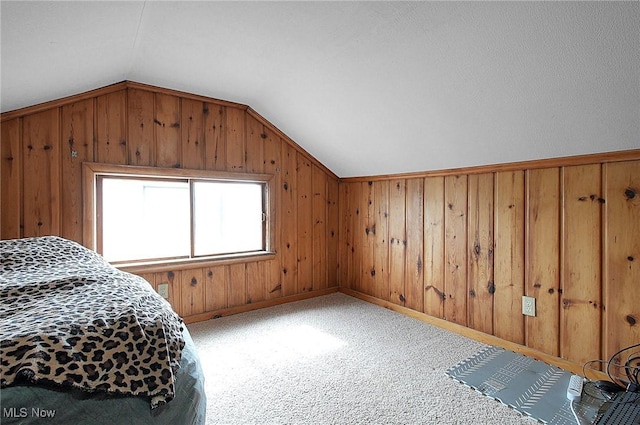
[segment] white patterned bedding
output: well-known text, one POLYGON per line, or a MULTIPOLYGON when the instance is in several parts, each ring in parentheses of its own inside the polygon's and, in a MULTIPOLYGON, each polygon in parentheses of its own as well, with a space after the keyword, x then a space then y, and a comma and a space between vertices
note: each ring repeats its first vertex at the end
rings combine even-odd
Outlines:
POLYGON ((174 398, 176 372, 180 366, 181 352, 185 343, 182 332, 183 324, 167 302, 157 294, 145 280, 137 276, 117 270, 96 253, 74 242, 57 237, 44 237, 0 241, 0 383, 2 388, 24 383, 39 383, 96 392, 148 397, 152 409, 174 398))

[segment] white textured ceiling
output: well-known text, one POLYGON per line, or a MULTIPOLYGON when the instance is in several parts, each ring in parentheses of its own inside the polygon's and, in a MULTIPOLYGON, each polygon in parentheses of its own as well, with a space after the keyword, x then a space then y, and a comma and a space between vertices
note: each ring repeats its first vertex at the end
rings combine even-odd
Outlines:
POLYGON ((640 2, 161 2, 19 2, 1 1, 1 107, 3 112, 86 91, 126 79, 250 105, 341 177, 412 172, 640 148, 640 2))

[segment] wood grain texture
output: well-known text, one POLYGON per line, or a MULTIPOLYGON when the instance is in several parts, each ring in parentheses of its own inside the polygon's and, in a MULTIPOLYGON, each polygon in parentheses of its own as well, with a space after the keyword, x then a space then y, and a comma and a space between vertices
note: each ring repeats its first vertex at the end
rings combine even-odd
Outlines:
POLYGON ((207 169, 216 170, 227 170, 227 136, 226 107, 215 103, 206 102, 204 117, 205 123, 205 161, 207 169))
POLYGON ((182 315, 189 316, 205 312, 205 281, 203 270, 204 269, 198 268, 182 271, 181 300, 182 310, 182 315))
POLYGON ((145 166, 155 165, 154 149, 155 145, 154 140, 155 135, 153 122, 154 116, 154 96, 151 92, 133 89, 127 90, 127 126, 128 134, 127 138, 128 164, 132 165, 145 166))
POLYGON ((493 206, 494 198, 494 177, 492 173, 469 175, 468 180, 468 236, 467 240, 468 252, 468 302, 467 306, 468 314, 468 326, 472 328, 488 334, 493 334, 493 299, 494 289, 493 255, 494 247, 493 224, 494 210, 493 206))
MULTIPOLYGON (((281 196, 282 191, 281 164, 282 164, 281 151, 282 142, 273 132, 267 129, 265 133, 267 137, 264 141, 264 172, 274 176, 271 183, 275 189, 271 192, 269 210, 274 226, 273 245, 270 250, 277 252, 282 252, 282 220, 281 213, 282 209, 281 196)), ((276 258, 268 263, 269 265, 265 272, 267 274, 265 286, 266 296, 269 300, 275 298, 282 296, 282 277, 281 256, 276 256, 276 258)))
POLYGON ((562 256, 560 326, 560 357, 582 363, 594 359, 601 358, 602 324, 602 272, 601 268, 602 254, 602 191, 601 164, 564 167, 562 172, 563 190, 562 200, 563 206, 562 256))
POLYGON ((227 291, 229 287, 229 266, 215 266, 215 267, 204 268, 205 284, 205 311, 217 311, 228 307, 227 297, 228 298, 227 291))
POLYGON ((302 154, 296 154, 297 190, 297 233, 296 235, 298 271, 297 282, 298 287, 297 292, 313 291, 313 285, 313 209, 312 174, 311 163, 302 154))
POLYGON ((406 229, 406 180, 399 180, 390 185, 389 192, 389 256, 390 290, 389 301, 398 305, 405 306, 406 298, 405 264, 407 240, 406 229))
POLYGON ((54 109, 25 117, 23 121, 23 141, 22 145, 23 179, 23 215, 24 237, 30 237, 50 235, 56 235, 60 233, 60 192, 61 188, 60 169, 60 146, 59 109, 54 109))
MULTIPOLYGON (((605 319, 603 348, 605 358, 608 358, 621 349, 640 342, 640 292, 639 288, 640 276, 640 161, 627 161, 604 166, 605 202, 605 277, 603 291, 604 295, 605 319)), ((627 358, 619 357, 618 362, 622 364, 627 358)))
POLYGON ((22 152, 21 141, 22 119, 18 118, 1 122, 0 147, 0 238, 5 239, 19 238, 22 236, 21 221, 23 212, 22 207, 22 199, 23 195, 21 182, 22 178, 22 152))
POLYGON ((375 216, 376 220, 374 248, 374 291, 373 296, 380 299, 388 301, 390 296, 390 281, 389 258, 390 249, 389 236, 389 189, 390 185, 388 181, 373 182, 374 188, 375 216))
POLYGON ((204 113, 205 105, 203 102, 187 99, 182 99, 181 104, 181 167, 191 169, 205 169, 206 163, 205 127, 204 113))
POLYGON ((95 160, 102 163, 119 164, 128 164, 127 131, 128 126, 127 117, 127 90, 122 90, 115 92, 103 95, 96 98, 96 133, 95 160))
POLYGON ((179 97, 158 93, 154 93, 154 132, 155 144, 154 148, 155 162, 156 166, 161 167, 179 167, 181 163, 181 103, 179 97))
POLYGON ((560 333, 559 329, 560 275, 560 209, 560 170, 556 168, 528 170, 526 178, 527 200, 526 223, 526 268, 525 295, 536 298, 536 317, 525 316, 525 328, 526 346, 557 356, 559 355, 559 343, 560 333))
POLYGON ((92 98, 61 107, 62 145, 61 151, 62 183, 61 236, 71 240, 81 243, 83 239, 83 224, 82 213, 83 209, 82 186, 82 163, 86 161, 93 161, 94 155, 93 133, 94 125, 94 102, 92 98))
POLYGON ((297 259, 297 204, 298 200, 297 191, 297 172, 296 151, 284 144, 282 148, 281 195, 281 233, 282 237, 281 241, 282 291, 283 296, 288 296, 296 293, 297 289, 298 264, 297 259))
POLYGON ((249 173, 263 173, 265 164, 264 159, 264 142, 267 137, 266 130, 264 129, 264 125, 255 118, 247 115, 246 120, 246 171, 249 173))
POLYGON ((360 196, 358 200, 359 208, 359 218, 358 233, 360 242, 361 260, 360 275, 357 279, 357 283, 356 287, 362 292, 368 294, 373 294, 375 285, 375 259, 374 255, 376 224, 374 197, 374 188, 373 183, 366 182, 358 183, 360 196))
POLYGON ((226 157, 225 166, 227 171, 242 172, 246 170, 246 134, 245 121, 246 115, 244 110, 235 108, 226 108, 226 157))
POLYGON ((524 189, 524 173, 520 171, 496 172, 495 183, 495 210, 494 225, 495 233, 494 266, 495 287, 494 302, 494 334, 499 337, 512 342, 520 344, 524 344, 524 321, 521 311, 521 300, 524 293, 524 224, 525 212, 524 189))
POLYGON ((167 300, 168 300, 175 312, 179 315, 183 316, 182 309, 182 271, 171 271, 155 273, 155 279, 156 287, 162 284, 167 284, 169 296, 167 300))
POLYGON ((312 247, 312 271, 313 279, 312 288, 317 289, 325 289, 329 287, 328 282, 328 270, 322 266, 327 263, 328 248, 327 248, 330 238, 327 232, 328 222, 328 213, 329 205, 327 189, 327 180, 324 174, 320 168, 312 164, 312 217, 313 229, 312 238, 313 242, 312 247))
POLYGON ((406 301, 405 306, 412 309, 420 312, 424 311, 424 254, 423 250, 424 240, 424 219, 423 215, 424 191, 424 179, 408 179, 406 182, 406 224, 407 242, 405 262, 405 275, 406 283, 405 287, 406 297, 406 301))
POLYGON ((425 179, 424 186, 424 251, 425 255, 424 266, 424 312, 435 317, 444 318, 445 286, 445 218, 444 214, 445 206, 444 177, 430 177, 425 179))
POLYGON ((327 268, 327 288, 338 287, 338 259, 339 253, 338 249, 339 243, 340 215, 339 204, 339 183, 337 179, 327 178, 327 202, 328 206, 327 213, 327 224, 326 228, 327 240, 326 244, 327 256, 325 264, 330 264, 335 266, 327 268))
POLYGON ((448 320, 466 327, 467 323, 467 219, 467 175, 445 176, 445 213, 444 217, 445 223, 445 260, 444 292, 446 297, 444 301, 444 317, 448 320))

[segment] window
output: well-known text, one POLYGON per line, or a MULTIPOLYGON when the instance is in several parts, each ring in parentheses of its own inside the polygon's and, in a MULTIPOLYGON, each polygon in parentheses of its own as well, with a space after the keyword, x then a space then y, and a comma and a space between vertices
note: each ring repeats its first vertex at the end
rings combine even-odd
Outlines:
POLYGON ((105 259, 115 264, 171 262, 232 258, 266 254, 270 252, 271 216, 269 209, 270 175, 221 173, 192 170, 121 166, 105 164, 84 163, 85 194, 85 222, 91 225, 85 232, 85 244, 103 255, 105 259))

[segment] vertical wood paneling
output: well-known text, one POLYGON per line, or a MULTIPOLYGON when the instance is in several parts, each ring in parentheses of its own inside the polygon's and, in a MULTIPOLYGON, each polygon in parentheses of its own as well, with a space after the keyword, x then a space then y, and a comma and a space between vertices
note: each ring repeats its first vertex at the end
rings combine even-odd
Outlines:
MULTIPOLYGON (((604 165, 606 210, 605 214, 606 232, 605 274, 604 289, 605 316, 604 343, 604 358, 608 358, 621 349, 640 342, 640 172, 640 161, 630 161, 604 165)), ((627 358, 619 356, 616 361, 623 365, 627 358)), ((626 351, 625 356, 631 354, 626 351)))
POLYGON ((159 272, 155 274, 155 278, 156 288, 160 285, 165 283, 168 284, 169 294, 168 300, 174 310, 178 315, 183 316, 181 295, 182 289, 182 271, 169 271, 167 272, 159 272))
POLYGON ((339 208, 340 212, 339 219, 339 240, 338 263, 338 282, 340 287, 350 288, 349 273, 349 263, 351 248, 351 229, 350 224, 351 220, 350 216, 351 212, 349 203, 351 183, 343 183, 339 185, 339 208))
POLYGON ((264 173, 264 142, 267 137, 267 135, 263 125, 255 118, 247 114, 246 121, 246 171, 249 173, 264 173))
POLYGON ((62 142, 61 156, 62 174, 61 236, 66 238, 81 243, 83 238, 83 223, 82 214, 83 210, 82 197, 82 162, 93 161, 94 148, 93 144, 94 106, 93 98, 83 101, 66 105, 61 108, 62 142))
POLYGON ((225 165, 227 171, 244 172, 246 167, 245 160, 246 145, 245 140, 245 120, 246 114, 244 110, 235 108, 227 108, 226 113, 226 160, 225 165))
POLYGON ((349 209, 348 216, 348 225, 349 231, 347 245, 347 287, 359 291, 361 287, 360 280, 361 266, 363 261, 360 246, 362 237, 360 232, 361 228, 361 216, 360 212, 361 190, 361 185, 357 183, 349 185, 348 196, 346 203, 349 209))
POLYGON ((59 109, 57 108, 24 117, 23 124, 23 164, 24 210, 23 214, 24 236, 28 237, 60 234, 60 152, 59 109))
POLYGON ((206 103, 204 114, 205 126, 205 160, 207 169, 212 170, 227 170, 226 157, 226 107, 213 103, 206 103))
POLYGON ((128 165, 147 166, 154 165, 154 127, 153 123, 154 115, 154 96, 152 92, 136 89, 129 89, 127 93, 128 133, 128 165))
POLYGON ((360 223, 358 230, 362 255, 362 260, 360 270, 360 276, 358 280, 358 286, 360 291, 371 296, 374 292, 374 272, 375 268, 374 259, 375 237, 376 227, 374 211, 374 182, 363 182, 358 185, 360 185, 359 209, 360 223))
POLYGON ((296 151, 287 144, 283 144, 282 148, 281 197, 281 228, 282 240, 281 244, 282 276, 282 295, 286 296, 294 294, 297 290, 297 227, 297 183, 296 160, 296 151))
POLYGON ((21 119, 17 118, 9 121, 2 122, 1 126, 0 161, 0 238, 5 239, 21 238, 22 234, 21 228, 22 206, 22 197, 23 197, 21 180, 22 174, 21 122, 21 119))
POLYGON ((470 175, 468 179, 468 288, 469 286, 467 307, 468 313, 468 326, 472 328, 488 334, 493 334, 493 297, 494 287, 493 264, 493 222, 494 210, 493 206, 494 196, 493 186, 494 178, 492 173, 470 175))
POLYGON ((424 184, 424 250, 425 254, 424 269, 425 290, 424 299, 424 313, 440 318, 444 318, 445 289, 444 285, 445 277, 445 229, 444 206, 445 195, 444 188, 444 177, 426 177, 424 184))
POLYGON ((265 288, 265 262, 248 262, 246 265, 247 298, 247 303, 253 303, 262 301, 266 299, 265 288))
POLYGON ((273 255, 269 259, 201 269, 176 269, 171 272, 148 272, 143 275, 154 284, 165 282, 169 284, 170 301, 176 311, 185 316, 261 301, 337 285, 337 266, 340 213, 338 180, 293 144, 281 139, 277 130, 241 107, 225 106, 217 101, 136 86, 128 86, 82 101, 61 103, 44 112, 32 113, 2 123, 2 152, 0 194, 0 237, 22 237, 21 225, 24 220, 30 236, 41 234, 58 234, 78 241, 83 233, 80 164, 85 161, 107 163, 265 173, 273 175, 268 211, 275 221, 270 238, 273 255), (22 143, 25 129, 27 147, 22 143))
POLYGON ((198 268, 182 271, 181 299, 182 311, 182 315, 187 316, 201 313, 205 311, 205 287, 206 281, 204 278, 203 269, 198 268))
MULTIPOLYGON (((271 183, 274 187, 270 201, 270 215, 275 218, 274 223, 274 244, 271 248, 273 251, 282 252, 281 236, 282 234, 281 199, 282 188, 281 169, 281 147, 282 143, 280 139, 270 131, 266 131, 267 138, 264 141, 264 171, 274 176, 271 183)), ((267 279, 266 283, 267 299, 282 297, 282 277, 281 256, 279 255, 273 260, 268 262, 269 266, 266 271, 267 279)))
POLYGON ((389 253, 390 249, 389 240, 389 189, 390 185, 389 181, 379 181, 374 183, 375 220, 376 218, 374 250, 374 296, 388 302, 390 294, 389 253))
POLYGON ((494 306, 494 334, 500 338, 520 344, 524 344, 524 321, 521 309, 522 304, 521 300, 524 293, 524 218, 525 214, 524 189, 524 173, 520 171, 509 172, 504 171, 496 173, 495 180, 495 228, 494 271, 495 283, 494 306))
POLYGON ((180 126, 181 118, 180 97, 159 93, 155 93, 154 121, 155 135, 155 164, 159 167, 179 167, 181 163, 181 131, 180 126))
POLYGON ((465 326, 467 325, 467 228, 467 176, 462 175, 445 176, 445 241, 446 263, 445 268, 444 291, 446 297, 444 303, 444 313, 446 320, 465 326))
POLYGON ((198 101, 189 99, 182 99, 181 108, 181 153, 182 167, 192 169, 204 169, 206 162, 206 154, 204 113, 205 105, 202 101, 198 101))
POLYGON ((327 239, 327 257, 324 265, 330 264, 335 266, 327 268, 327 287, 338 287, 338 271, 336 267, 338 263, 339 225, 339 185, 337 179, 327 178, 327 194, 328 198, 327 223, 326 229, 327 239))
POLYGON ((601 261, 602 257, 601 243, 602 239, 602 192, 601 165, 590 165, 566 167, 563 170, 563 212, 561 304, 560 315, 560 357, 581 363, 600 358, 602 354, 600 349, 602 337, 601 331, 602 305, 601 287, 602 283, 601 261))
POLYGON ((240 263, 238 264, 233 264, 229 265, 229 279, 227 291, 228 301, 228 306, 231 307, 243 305, 247 303, 247 284, 246 263, 240 263))
POLYGON ((525 342, 527 346, 555 356, 559 356, 559 331, 560 247, 560 172, 557 168, 531 170, 527 172, 526 269, 525 295, 536 298, 536 317, 525 316, 525 342))
POLYGON ((327 277, 328 269, 322 266, 327 263, 327 242, 330 241, 330 237, 327 233, 327 214, 329 207, 329 202, 327 196, 327 180, 324 174, 317 165, 312 165, 312 194, 313 192, 312 207, 313 237, 313 247, 312 251, 313 255, 312 265, 313 283, 312 287, 315 289, 324 289, 329 286, 327 277))
POLYGON ((229 266, 216 266, 207 268, 204 270, 205 282, 205 311, 214 311, 228 307, 227 298, 228 298, 227 291, 229 284, 229 266))
POLYGON ((297 282, 298 288, 297 292, 304 292, 313 290, 313 225, 313 205, 312 182, 312 171, 310 161, 304 156, 299 153, 296 155, 297 173, 297 193, 298 197, 297 210, 297 247, 298 275, 297 282))
POLYGON ((423 214, 424 192, 424 178, 414 178, 406 180, 406 226, 407 240, 405 274, 406 283, 405 287, 406 295, 406 306, 417 311, 424 311, 424 283, 423 264, 424 258, 423 248, 424 240, 424 219, 423 214))
POLYGON ((127 164, 128 156, 126 136, 127 132, 126 90, 119 91, 100 96, 96 98, 96 133, 95 160, 100 163, 123 164, 127 164))
POLYGON ((391 182, 389 193, 389 233, 390 251, 389 255, 390 267, 390 290, 389 301, 404 306, 406 301, 405 290, 405 266, 406 246, 407 242, 406 237, 406 218, 405 214, 406 190, 406 183, 404 179, 391 182))

